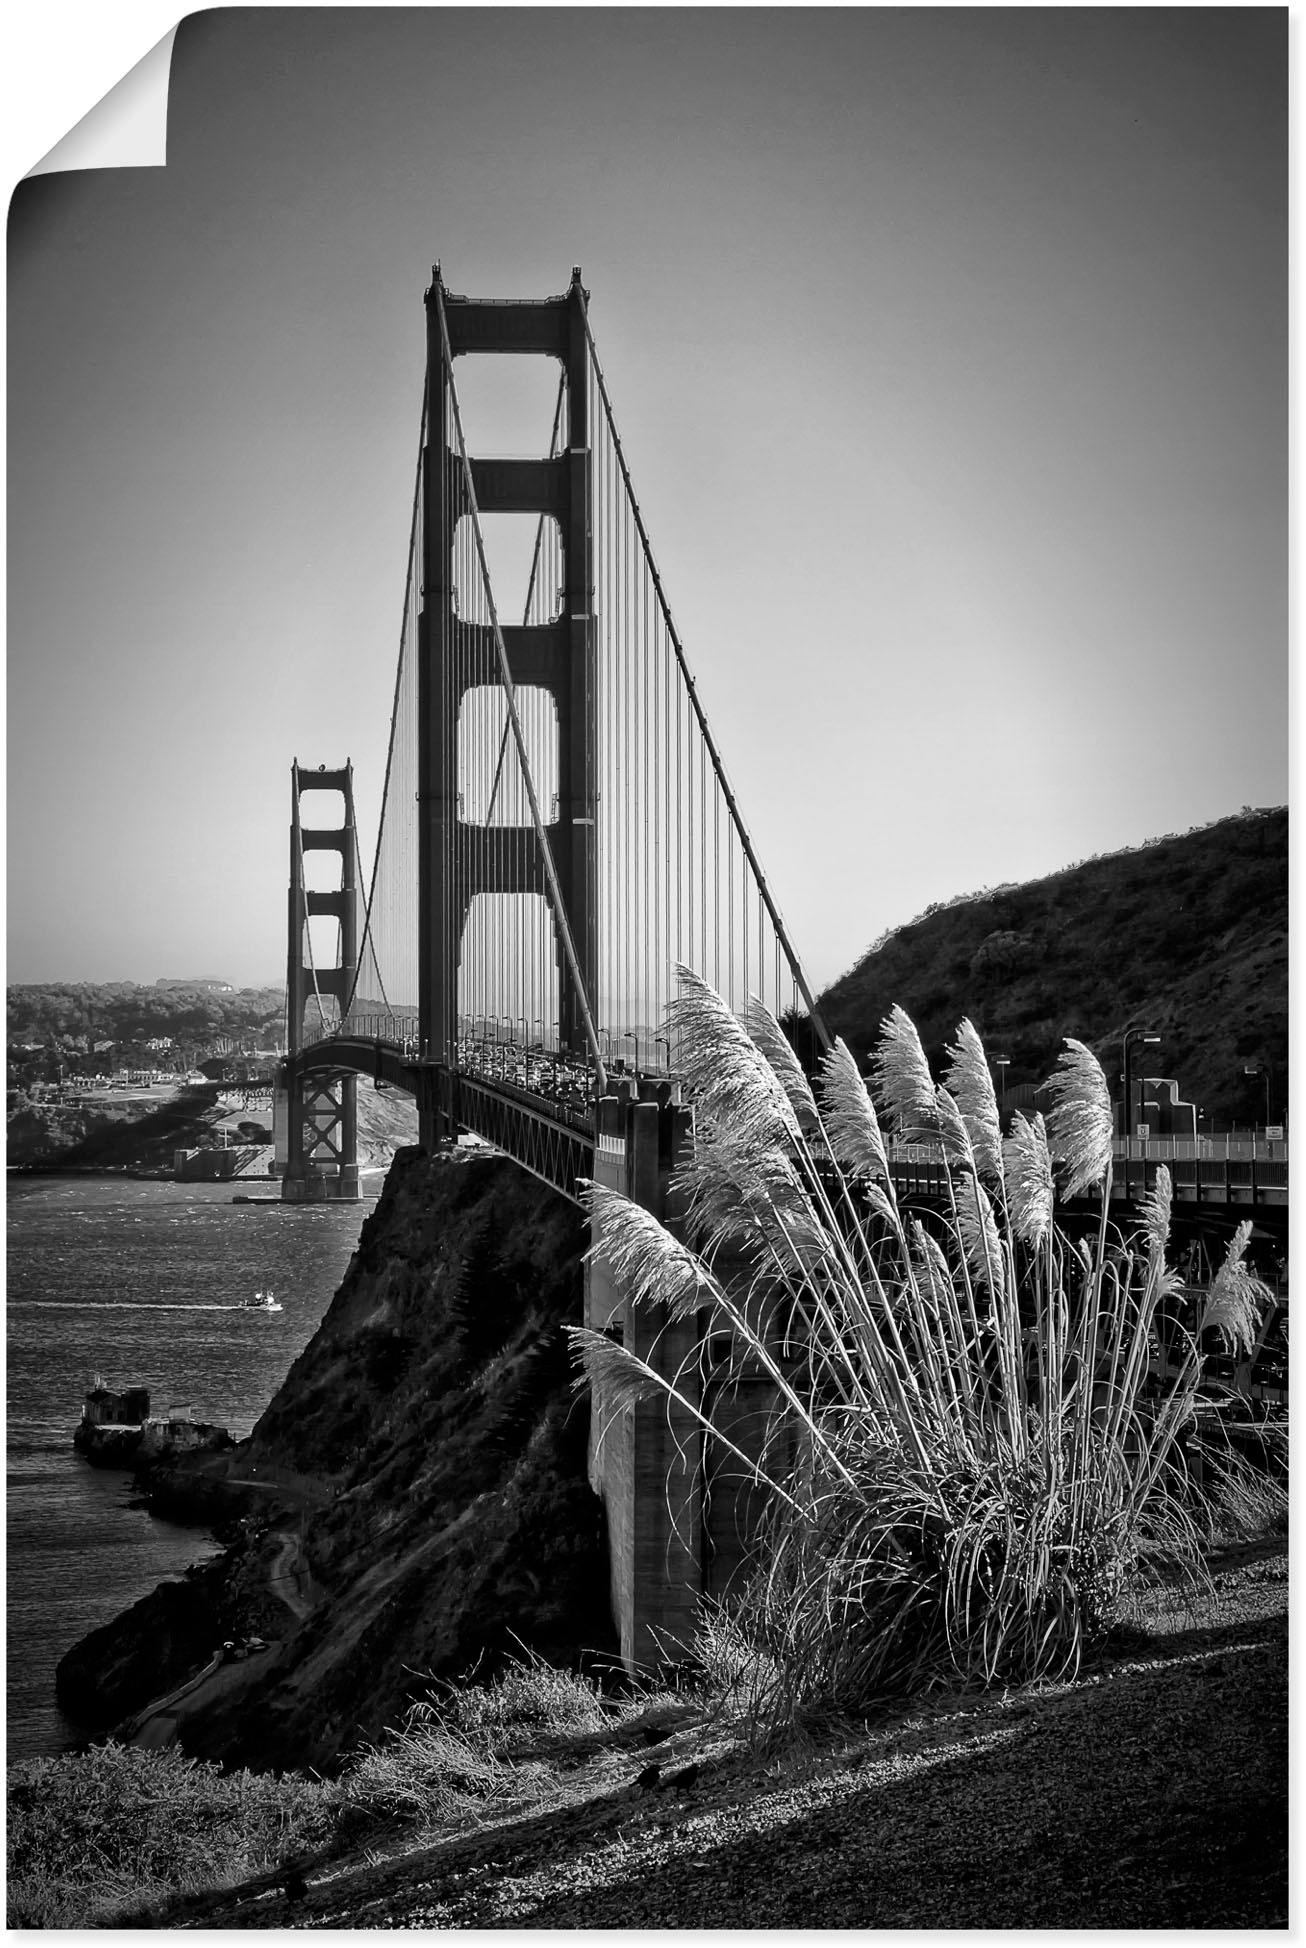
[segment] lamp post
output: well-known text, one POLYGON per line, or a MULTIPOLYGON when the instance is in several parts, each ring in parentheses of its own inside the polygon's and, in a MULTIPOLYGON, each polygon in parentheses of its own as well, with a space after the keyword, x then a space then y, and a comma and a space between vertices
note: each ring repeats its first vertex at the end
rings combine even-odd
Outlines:
POLYGON ((1149 1045, 1159 1044, 1162 1037, 1139 1026, 1127 1029, 1122 1040, 1122 1081, 1123 1093, 1122 1116, 1122 1136, 1127 1142, 1131 1133, 1130 1124, 1130 1044, 1134 1041, 1149 1045))
POLYGON ((637 1079, 639 1072, 639 1039, 637 1030, 623 1031, 623 1039, 633 1040, 635 1046, 634 1063, 634 1073, 637 1079))
POLYGON ((1271 1109, 1271 1072, 1269 1063, 1261 1063, 1244 1066, 1244 1076, 1253 1076, 1260 1075, 1264 1078, 1265 1094, 1265 1120, 1267 1129, 1272 1120, 1271 1109))
POLYGON ((667 1054, 666 1070, 669 1075, 671 1068, 671 1045, 668 1037, 656 1036, 653 1040, 653 1045, 665 1047, 667 1054))
POLYGON ((1000 1113, 1005 1113, 1005 1094, 1006 1072, 1010 1064, 1010 1057, 993 1057, 993 1064, 1000 1072, 1000 1099, 999 1103, 1000 1113))

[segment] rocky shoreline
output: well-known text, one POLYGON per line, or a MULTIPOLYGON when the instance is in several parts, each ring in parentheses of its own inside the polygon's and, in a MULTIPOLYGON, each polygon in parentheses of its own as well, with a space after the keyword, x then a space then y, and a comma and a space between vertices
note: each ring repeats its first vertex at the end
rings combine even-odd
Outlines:
POLYGON ((586 1475, 587 1407, 574 1396, 563 1324, 580 1317, 583 1232, 577 1211, 497 1156, 435 1158, 400 1151, 332 1306, 249 1437, 229 1452, 174 1456, 147 1469, 137 1482, 143 1504, 158 1515, 215 1529, 225 1554, 157 1590, 73 1647, 57 1668, 59 1702, 89 1736, 123 1725, 205 1666, 224 1641, 264 1637, 268 1652, 188 1695, 174 1731, 187 1753, 240 1765, 329 1769, 401 1717, 430 1677, 453 1676, 525 1642, 561 1659, 613 1653, 601 1511, 586 1475))

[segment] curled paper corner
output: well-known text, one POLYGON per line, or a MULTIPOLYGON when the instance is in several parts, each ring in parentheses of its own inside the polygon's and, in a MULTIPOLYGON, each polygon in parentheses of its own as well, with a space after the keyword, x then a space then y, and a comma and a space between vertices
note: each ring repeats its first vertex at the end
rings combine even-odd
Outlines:
POLYGON ((175 25, 27 174, 31 176, 61 171, 166 165, 168 104, 171 56, 177 29, 175 25))

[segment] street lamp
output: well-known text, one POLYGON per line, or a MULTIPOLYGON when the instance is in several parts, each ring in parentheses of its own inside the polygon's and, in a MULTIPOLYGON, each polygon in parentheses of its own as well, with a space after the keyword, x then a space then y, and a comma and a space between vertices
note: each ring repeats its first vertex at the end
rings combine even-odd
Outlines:
POLYGON ((671 1068, 671 1045, 668 1038, 661 1036, 657 1036, 653 1038, 653 1046, 661 1046, 665 1048, 667 1053, 667 1059, 666 1066, 668 1074, 670 1074, 671 1068))
POLYGON ((1263 1076, 1265 1087, 1265 1120, 1267 1129, 1272 1119, 1271 1114, 1271 1072, 1268 1063, 1261 1063, 1252 1065, 1244 1066, 1244 1076, 1255 1076, 1259 1074, 1263 1076))
POLYGON ((1010 1065, 1010 1058, 994 1056, 993 1064, 1000 1072, 1000 1113, 1005 1111, 1005 1096, 1006 1072, 1010 1065))
POLYGON ((1133 1027, 1126 1031, 1122 1041, 1122 1078, 1123 1096, 1121 1126, 1122 1136, 1127 1140, 1130 1135, 1130 1062, 1129 1056, 1130 1044, 1135 1041, 1149 1045, 1159 1044, 1161 1036, 1143 1028, 1133 1027))
POLYGON ((635 1045, 634 1072, 637 1078, 639 1071, 639 1042, 638 1031, 634 1030, 623 1031, 623 1039, 628 1039, 633 1041, 635 1045))

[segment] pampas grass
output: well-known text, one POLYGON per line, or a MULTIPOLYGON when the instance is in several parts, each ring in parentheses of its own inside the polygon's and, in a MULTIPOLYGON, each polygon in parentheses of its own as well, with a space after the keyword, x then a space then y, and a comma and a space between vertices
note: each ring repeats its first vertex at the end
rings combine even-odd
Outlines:
MULTIPOLYGON (((852 1709, 935 1680, 1011 1681, 1070 1674, 1115 1621, 1128 1580, 1159 1561, 1197 1566, 1200 1538, 1184 1501, 1181 1447, 1201 1369, 1201 1331, 1211 1324, 1242 1340, 1263 1297, 1233 1249, 1169 1394, 1149 1400, 1149 1342, 1157 1309, 1177 1283, 1166 1263, 1170 1186, 1163 1170, 1137 1236, 1125 1240, 1110 1223, 1111 1109, 1105 1077, 1089 1049, 1069 1041, 1049 1085, 1050 1117, 1016 1118, 1004 1143, 983 1044, 970 1022, 961 1023, 943 1087, 934 1083, 912 1021, 895 1007, 872 1065, 878 1107, 842 1042, 824 1058, 813 1094, 759 1002, 739 1021, 706 983, 684 970, 670 1022, 695 1119, 694 1155, 676 1182, 685 1216, 677 1236, 613 1191, 591 1188, 592 1250, 615 1270, 633 1303, 707 1320, 702 1339, 729 1334, 732 1376, 770 1382, 771 1430, 758 1455, 731 1448, 740 1469, 770 1491, 751 1584, 714 1631, 714 1657, 748 1646, 754 1665, 733 1678, 758 1723, 852 1709), (947 1164, 945 1209, 926 1217, 898 1206, 881 1126, 905 1140, 935 1142, 947 1164), (1054 1222, 1057 1178, 1064 1197, 1098 1186, 1101 1207, 1092 1237, 1071 1242, 1054 1222)), ((602 1416, 635 1397, 663 1392, 708 1429, 700 1370, 664 1373, 601 1335, 574 1328, 575 1349, 602 1416)))

